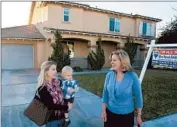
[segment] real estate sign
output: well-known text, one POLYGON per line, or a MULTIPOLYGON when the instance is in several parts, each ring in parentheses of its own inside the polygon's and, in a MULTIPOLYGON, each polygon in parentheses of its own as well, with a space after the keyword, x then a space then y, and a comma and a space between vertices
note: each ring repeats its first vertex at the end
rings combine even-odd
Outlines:
POLYGON ((153 54, 152 61, 152 66, 155 68, 164 68, 177 69, 177 49, 156 49, 154 50, 152 56, 153 54))

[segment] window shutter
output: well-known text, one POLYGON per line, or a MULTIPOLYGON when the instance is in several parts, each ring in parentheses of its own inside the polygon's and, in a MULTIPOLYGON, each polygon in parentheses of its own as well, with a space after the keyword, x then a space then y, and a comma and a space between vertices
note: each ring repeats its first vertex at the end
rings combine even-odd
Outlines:
POLYGON ((147 23, 146 35, 149 36, 151 36, 152 32, 151 34, 151 23, 147 23))
POLYGON ((114 31, 114 26, 115 22, 114 18, 110 18, 109 25, 109 31, 114 31))
POLYGON ((156 32, 155 28, 155 24, 151 24, 151 36, 155 36, 155 32, 156 32))
POLYGON ((120 32, 120 20, 119 19, 115 19, 115 32, 120 32))
POLYGON ((139 35, 142 35, 143 27, 143 22, 140 22, 139 27, 139 35))
POLYGON ((146 35, 147 33, 147 23, 144 23, 143 21, 143 32, 142 30, 143 33, 141 34, 146 35))

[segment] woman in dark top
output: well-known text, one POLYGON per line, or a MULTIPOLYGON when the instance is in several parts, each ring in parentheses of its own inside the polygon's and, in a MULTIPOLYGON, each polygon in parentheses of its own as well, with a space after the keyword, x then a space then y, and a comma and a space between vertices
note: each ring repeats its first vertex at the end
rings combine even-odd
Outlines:
POLYGON ((57 73, 56 69, 56 65, 54 62, 50 61, 44 61, 41 66, 41 70, 38 79, 38 87, 37 91, 38 91, 35 97, 36 99, 40 99, 47 107, 48 109, 52 111, 52 115, 50 116, 49 121, 46 125, 46 127, 62 127, 63 121, 62 123, 64 116, 64 112, 68 110, 68 106, 66 102, 64 100, 62 92, 60 87, 61 85, 61 81, 57 79, 56 78, 56 73, 57 73))

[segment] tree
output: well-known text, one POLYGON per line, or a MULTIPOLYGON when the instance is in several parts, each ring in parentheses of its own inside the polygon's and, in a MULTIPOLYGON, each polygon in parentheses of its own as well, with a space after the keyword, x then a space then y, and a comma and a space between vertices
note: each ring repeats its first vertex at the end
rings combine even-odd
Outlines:
POLYGON ((157 39, 157 43, 160 43, 158 44, 163 43, 177 43, 177 16, 174 16, 175 18, 172 22, 165 26, 165 27, 162 32, 160 37, 157 39))
POLYGON ((62 43, 63 41, 62 37, 58 30, 57 31, 56 30, 54 34, 55 36, 55 42, 51 44, 51 45, 53 49, 53 51, 51 57, 50 56, 48 60, 51 60, 57 63, 57 71, 60 72, 64 66, 69 65, 70 65, 70 52, 68 46, 66 46, 62 43))
POLYGON ((104 64, 105 64, 105 60, 104 51, 102 47, 102 43, 101 36, 99 36, 98 41, 98 45, 96 51, 96 53, 93 51, 90 52, 87 59, 88 60, 88 64, 89 64, 91 70, 101 70, 104 64))
POLYGON ((125 43, 125 45, 124 49, 128 54, 130 58, 131 66, 133 64, 135 55, 136 53, 138 44, 134 43, 134 40, 132 36, 131 38, 130 34, 127 38, 127 43, 125 43))

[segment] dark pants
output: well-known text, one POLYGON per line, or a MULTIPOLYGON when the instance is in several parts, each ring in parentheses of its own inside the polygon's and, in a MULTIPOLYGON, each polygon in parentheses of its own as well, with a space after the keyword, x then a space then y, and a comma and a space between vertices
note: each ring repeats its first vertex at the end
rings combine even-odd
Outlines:
MULTIPOLYGON (((64 99, 66 103, 72 103, 73 105, 74 99, 75 98, 71 98, 69 99, 64 99)), ((68 110, 64 113, 69 113, 69 110, 68 110)))
POLYGON ((123 115, 119 114, 121 115, 118 114, 115 114, 111 112, 107 109, 106 110, 107 116, 107 120, 108 121, 104 122, 104 127, 133 127, 134 125, 134 112, 127 114, 123 115))
POLYGON ((46 126, 47 127, 62 127, 62 126, 64 122, 63 118, 62 120, 55 120, 47 123, 46 126))

